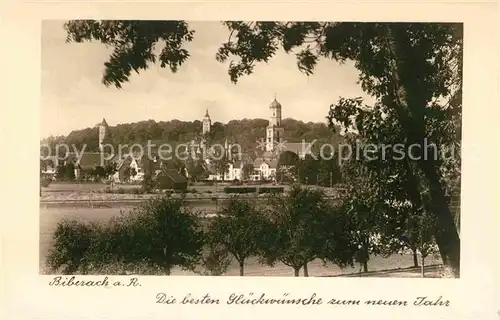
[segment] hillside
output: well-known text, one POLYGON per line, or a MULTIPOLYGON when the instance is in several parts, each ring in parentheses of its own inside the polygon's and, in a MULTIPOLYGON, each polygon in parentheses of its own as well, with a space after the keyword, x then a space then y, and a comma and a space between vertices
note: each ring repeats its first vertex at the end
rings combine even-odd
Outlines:
MULTIPOLYGON (((202 124, 200 120, 190 121, 184 121, 174 120, 157 122, 152 120, 133 123, 121 124, 109 127, 110 134, 108 142, 115 146, 119 145, 146 144, 149 139, 153 144, 169 143, 173 144, 188 143, 199 137, 202 130, 202 124)), ((210 139, 213 143, 224 143, 226 138, 231 143, 238 143, 242 146, 242 150, 253 150, 259 140, 265 138, 265 129, 268 124, 268 120, 262 119, 243 119, 241 120, 233 120, 225 124, 220 122, 213 123, 211 128, 210 139)), ((282 121, 284 129, 284 140, 288 142, 300 142, 304 139, 310 142, 316 139, 320 142, 336 145, 342 140, 342 136, 332 130, 324 123, 304 122, 289 118, 282 121)), ((73 145, 80 150, 86 144, 86 151, 98 151, 98 127, 72 131, 67 137, 50 137, 42 140, 41 143, 45 143, 53 147, 56 143, 64 143, 68 145, 73 145)))

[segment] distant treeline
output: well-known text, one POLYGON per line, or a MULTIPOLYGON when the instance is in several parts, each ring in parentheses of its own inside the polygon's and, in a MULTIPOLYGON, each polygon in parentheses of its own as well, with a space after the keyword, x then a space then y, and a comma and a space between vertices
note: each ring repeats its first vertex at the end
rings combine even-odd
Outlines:
MULTIPOLYGON (((198 120, 192 121, 181 121, 177 120, 156 122, 151 120, 114 126, 110 126, 106 142, 115 146, 126 144, 130 145, 135 143, 144 144, 149 140, 153 143, 187 143, 200 138, 202 130, 202 122, 198 120)), ((265 139, 268 120, 262 119, 243 119, 241 120, 233 120, 225 124, 218 122, 213 123, 208 138, 212 143, 224 143, 226 137, 230 143, 238 143, 245 150, 254 150, 258 140, 265 139)), ((324 123, 305 122, 287 118, 283 120, 284 134, 283 140, 290 142, 312 141, 318 138, 318 141, 335 145, 341 141, 342 137, 338 134, 339 130, 333 130, 324 123)), ((57 144, 64 143, 68 145, 73 145, 80 150, 86 144, 86 151, 98 151, 98 128, 95 127, 72 131, 68 136, 49 137, 42 140, 41 144, 47 144, 53 148, 57 144)))

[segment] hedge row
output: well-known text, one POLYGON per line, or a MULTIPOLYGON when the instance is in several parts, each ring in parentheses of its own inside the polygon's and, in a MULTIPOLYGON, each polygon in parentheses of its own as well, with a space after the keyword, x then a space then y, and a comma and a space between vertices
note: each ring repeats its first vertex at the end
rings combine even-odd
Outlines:
POLYGON ((236 193, 240 194, 253 193, 263 194, 268 193, 283 193, 284 191, 284 187, 231 187, 225 187, 224 190, 225 193, 236 193))
POLYGON ((257 192, 257 188, 255 187, 225 187, 224 190, 225 193, 236 193, 240 194, 251 193, 255 193, 257 192))
POLYGON ((260 187, 258 190, 259 195, 260 194, 267 193, 283 193, 284 191, 284 187, 260 187))

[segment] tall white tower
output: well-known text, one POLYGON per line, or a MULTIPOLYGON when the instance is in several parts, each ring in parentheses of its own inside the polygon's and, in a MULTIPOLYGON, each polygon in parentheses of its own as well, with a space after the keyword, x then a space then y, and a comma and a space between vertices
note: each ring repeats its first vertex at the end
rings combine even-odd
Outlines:
POLYGON ((99 149, 102 153, 103 151, 104 145, 104 141, 107 135, 108 131, 108 125, 105 119, 103 118, 102 122, 98 125, 99 133, 99 149))
POLYGON ((284 130, 281 126, 282 107, 280 103, 276 100, 276 96, 273 101, 269 107, 270 111, 270 115, 269 124, 266 130, 266 151, 270 152, 274 150, 278 143, 282 141, 284 130))
POLYGON ((208 109, 206 109, 206 112, 202 122, 202 134, 204 135, 210 132, 211 124, 211 120, 208 111, 208 109))

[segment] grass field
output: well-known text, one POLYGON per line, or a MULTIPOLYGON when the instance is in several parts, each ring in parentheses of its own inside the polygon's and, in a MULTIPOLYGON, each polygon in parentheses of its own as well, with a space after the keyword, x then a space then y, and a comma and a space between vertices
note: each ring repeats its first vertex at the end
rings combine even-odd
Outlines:
MULTIPOLYGON (((67 206, 40 206, 40 273, 45 273, 44 260, 53 244, 53 233, 58 222, 63 218, 76 219, 105 222, 115 215, 119 215, 121 210, 125 211, 133 209, 133 205, 123 205, 107 208, 95 208, 67 206)), ((249 276, 293 276, 293 269, 282 264, 279 264, 274 267, 270 267, 261 265, 255 259, 249 259, 245 267, 245 274, 249 276)), ((370 271, 404 268, 412 266, 412 257, 408 255, 394 255, 388 258, 376 256, 371 258, 368 265, 370 271)), ((312 261, 308 266, 310 276, 330 276, 355 273, 360 270, 357 268, 348 268, 343 270, 334 265, 329 265, 325 266, 319 261, 312 261)), ((226 275, 239 275, 239 269, 237 264, 233 262, 226 275)), ((171 275, 195 275, 194 273, 188 272, 178 269, 173 269, 171 275)), ((440 259, 428 258, 427 265, 441 263, 440 259)), ((202 208, 208 205, 205 203, 193 204, 194 207, 202 208)), ((395 273, 394 276, 413 276, 406 273, 395 273)))

